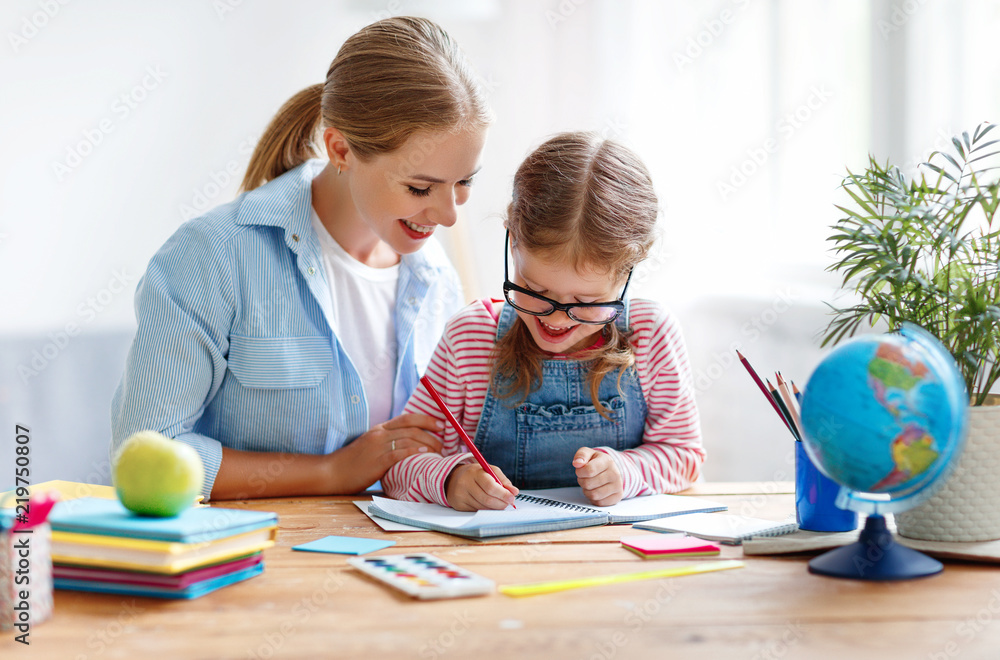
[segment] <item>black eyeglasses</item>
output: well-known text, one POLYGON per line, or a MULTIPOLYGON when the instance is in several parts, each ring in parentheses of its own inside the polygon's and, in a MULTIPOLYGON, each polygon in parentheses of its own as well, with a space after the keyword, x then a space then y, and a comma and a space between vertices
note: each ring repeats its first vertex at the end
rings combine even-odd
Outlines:
POLYGON ((505 252, 504 256, 505 278, 503 289, 506 301, 517 310, 535 316, 547 316, 558 310, 564 311, 574 321, 585 324, 603 325, 614 321, 626 309, 623 300, 632 275, 631 269, 626 282, 618 301, 566 304, 555 301, 512 283, 509 279, 507 252, 509 248, 509 230, 505 238, 505 252))

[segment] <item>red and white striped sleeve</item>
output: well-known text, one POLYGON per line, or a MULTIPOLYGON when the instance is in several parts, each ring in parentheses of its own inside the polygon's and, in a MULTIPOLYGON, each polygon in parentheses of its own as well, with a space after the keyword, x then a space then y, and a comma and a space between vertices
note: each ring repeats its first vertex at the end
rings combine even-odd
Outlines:
POLYGON ((650 300, 636 299, 631 301, 630 319, 634 332, 632 340, 637 372, 647 407, 642 445, 621 452, 607 447, 596 448, 610 455, 622 473, 625 498, 650 494, 678 492, 686 488, 697 479, 706 456, 702 444, 699 418, 695 402, 693 379, 681 330, 674 318, 658 304, 650 300))
MULTIPOLYGON (((482 411, 489 383, 491 351, 495 341, 497 323, 479 300, 459 312, 447 325, 443 335, 430 360, 426 374, 450 410, 470 437, 474 437, 482 411)), ((432 416, 445 425, 437 434, 444 444, 441 452, 413 455, 395 464, 383 477, 382 483, 388 496, 396 499, 436 503, 448 507, 444 484, 452 469, 462 463, 475 462, 473 457, 424 387, 419 384, 404 409, 404 413, 420 413, 432 416)))

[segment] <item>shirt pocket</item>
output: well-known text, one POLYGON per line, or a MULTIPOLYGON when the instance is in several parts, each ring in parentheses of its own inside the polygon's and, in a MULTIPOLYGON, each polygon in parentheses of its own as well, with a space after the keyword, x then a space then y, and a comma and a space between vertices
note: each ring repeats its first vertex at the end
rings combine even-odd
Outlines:
POLYGON ((317 387, 331 371, 333 363, 332 350, 326 337, 295 337, 257 338, 231 335, 227 367, 244 387, 252 389, 292 389, 317 387))

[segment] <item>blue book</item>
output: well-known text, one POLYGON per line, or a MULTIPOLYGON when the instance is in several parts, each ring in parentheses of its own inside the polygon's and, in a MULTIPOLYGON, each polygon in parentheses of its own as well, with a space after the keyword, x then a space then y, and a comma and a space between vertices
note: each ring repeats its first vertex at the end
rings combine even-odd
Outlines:
POLYGON ((172 588, 99 581, 55 578, 53 582, 54 588, 59 589, 163 598, 182 599, 193 599, 232 584, 246 580, 262 573, 265 565, 261 562, 253 566, 231 573, 197 582, 181 588, 172 588))
POLYGON ((185 543, 199 543, 208 542, 267 527, 277 526, 277 517, 276 513, 215 507, 195 507, 187 509, 175 517, 151 517, 138 515, 128 510, 117 500, 90 498, 82 498, 57 503, 48 517, 52 530, 79 533, 185 543))

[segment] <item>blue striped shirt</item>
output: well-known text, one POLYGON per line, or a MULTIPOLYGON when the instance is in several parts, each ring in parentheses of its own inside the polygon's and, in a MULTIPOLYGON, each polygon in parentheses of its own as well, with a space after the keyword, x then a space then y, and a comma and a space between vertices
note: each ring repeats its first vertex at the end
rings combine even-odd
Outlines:
POLYGON ((432 239, 418 252, 402 256, 394 314, 398 352, 393 392, 365 393, 360 375, 327 321, 330 316, 330 291, 319 242, 311 223, 311 180, 326 163, 314 159, 184 225, 153 256, 135 294, 137 330, 112 407, 112 458, 123 441, 137 430, 152 429, 194 446, 203 460, 206 476, 203 494, 208 499, 221 462, 222 447, 248 451, 328 454, 368 430, 368 396, 392 396, 392 416, 400 414, 429 360, 447 320, 464 303, 458 278, 440 246, 432 239))

